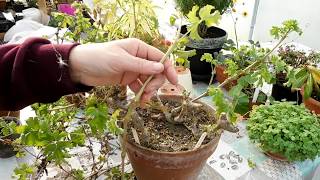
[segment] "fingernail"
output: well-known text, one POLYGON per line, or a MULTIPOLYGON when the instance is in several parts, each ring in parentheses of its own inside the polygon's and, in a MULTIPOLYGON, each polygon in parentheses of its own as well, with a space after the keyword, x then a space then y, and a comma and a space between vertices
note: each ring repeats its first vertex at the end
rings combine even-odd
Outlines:
POLYGON ((153 71, 159 72, 160 71, 163 69, 163 65, 160 63, 153 63, 153 71))

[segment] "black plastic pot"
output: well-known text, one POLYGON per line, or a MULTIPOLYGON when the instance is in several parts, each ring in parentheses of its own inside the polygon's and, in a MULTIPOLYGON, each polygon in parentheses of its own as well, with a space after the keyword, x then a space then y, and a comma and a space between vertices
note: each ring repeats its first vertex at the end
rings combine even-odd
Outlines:
MULTIPOLYGON (((15 155, 18 152, 14 151, 14 147, 10 144, 0 141, 0 158, 9 158, 15 155)), ((9 141, 13 141, 18 138, 19 138, 19 135, 15 134, 14 134, 7 136, 1 139, 5 141, 11 140, 9 141)), ((13 121, 17 124, 20 124, 20 122, 17 118, 13 117, 1 117, 4 118, 7 123, 13 121)), ((1 132, 1 128, 0 130, 1 132)))
MULTIPOLYGON (((191 50, 195 49, 197 53, 195 56, 189 58, 190 63, 190 67, 192 78, 193 80, 200 81, 209 81, 211 74, 212 71, 210 63, 204 62, 200 60, 203 54, 205 53, 209 53, 213 55, 213 56, 217 53, 219 53, 222 48, 223 45, 227 39, 227 32, 217 27, 211 27, 207 29, 207 36, 201 40, 197 41, 190 39, 189 38, 189 43, 186 48, 186 50, 191 50)), ((181 33, 184 34, 187 32, 187 28, 185 24, 181 29, 181 33)))
POLYGON ((26 8, 24 4, 14 4, 13 7, 14 11, 17 12, 21 12, 25 9, 27 9, 27 6, 26 8))
POLYGON ((274 99, 274 100, 278 101, 282 101, 283 100, 297 102, 299 104, 303 103, 302 102, 302 98, 301 94, 297 91, 292 91, 291 88, 285 86, 279 83, 277 83, 273 85, 272 94, 271 94, 274 99))

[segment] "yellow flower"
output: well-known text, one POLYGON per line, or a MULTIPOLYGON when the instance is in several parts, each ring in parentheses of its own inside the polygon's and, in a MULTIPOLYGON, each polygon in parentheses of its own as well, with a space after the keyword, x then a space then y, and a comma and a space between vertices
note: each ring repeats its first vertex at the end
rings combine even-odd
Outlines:
POLYGON ((247 17, 248 16, 248 12, 246 11, 245 11, 241 14, 245 17, 247 17))
POLYGON ((238 0, 233 0, 233 3, 236 3, 237 1, 238 0))

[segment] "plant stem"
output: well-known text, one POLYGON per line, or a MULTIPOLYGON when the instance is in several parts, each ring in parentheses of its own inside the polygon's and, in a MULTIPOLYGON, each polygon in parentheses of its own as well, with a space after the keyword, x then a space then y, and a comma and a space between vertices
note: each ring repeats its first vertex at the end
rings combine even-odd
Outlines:
POLYGON ((213 67, 212 63, 211 65, 212 73, 208 86, 208 87, 212 85, 214 76, 215 75, 216 67, 217 66, 213 67))
MULTIPOLYGON (((279 41, 273 48, 273 49, 268 52, 264 57, 259 60, 256 61, 244 69, 240 71, 236 74, 230 77, 224 81, 224 82, 217 86, 217 88, 220 88, 231 82, 231 81, 236 79, 240 76, 246 73, 250 70, 254 68, 262 62, 276 50, 287 37, 290 32, 289 30, 279 41)), ((196 101, 206 96, 208 96, 209 91, 209 87, 204 93, 195 98, 190 102, 192 102, 196 101)))
POLYGON ((231 15, 234 25, 234 35, 235 33, 236 43, 237 49, 239 49, 238 35, 237 32, 237 19, 234 19, 233 14, 232 16, 232 12, 231 15))
POLYGON ((49 113, 51 111, 54 111, 64 109, 70 108, 75 106, 75 104, 69 104, 71 105, 62 106, 58 106, 54 108, 50 109, 48 109, 49 113))

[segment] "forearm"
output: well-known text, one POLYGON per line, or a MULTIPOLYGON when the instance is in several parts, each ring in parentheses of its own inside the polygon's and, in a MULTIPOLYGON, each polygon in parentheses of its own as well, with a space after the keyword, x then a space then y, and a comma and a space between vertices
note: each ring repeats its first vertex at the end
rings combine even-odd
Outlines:
POLYGON ((0 110, 17 110, 36 102, 41 102, 45 103, 49 102, 53 102, 59 99, 63 95, 86 91, 90 89, 90 87, 84 86, 76 83, 71 79, 68 66, 60 64, 56 56, 55 48, 60 53, 65 63, 68 64, 68 61, 70 52, 75 45, 59 45, 54 47, 48 40, 36 38, 34 39, 29 39, 20 45, 15 45, 1 46, 0 51, 0 110))

